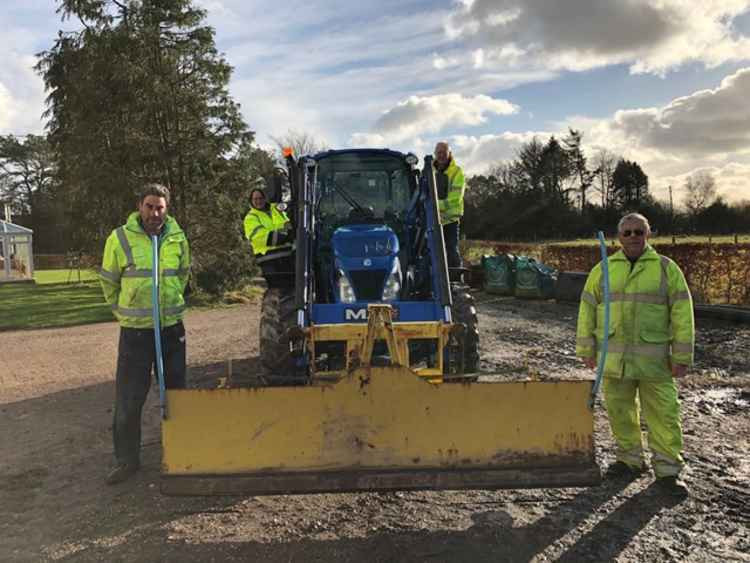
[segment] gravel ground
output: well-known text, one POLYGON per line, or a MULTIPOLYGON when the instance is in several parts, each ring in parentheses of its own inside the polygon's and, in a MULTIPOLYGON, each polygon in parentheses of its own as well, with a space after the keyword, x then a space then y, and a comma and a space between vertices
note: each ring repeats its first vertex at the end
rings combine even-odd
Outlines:
MULTIPOLYGON (((550 561, 750 561, 750 447, 750 326, 699 321, 697 365, 680 385, 691 497, 679 503, 661 494, 647 475, 631 483, 607 482, 593 489, 574 489, 302 495, 286 497, 173 498, 160 495, 158 488, 160 452, 157 394, 151 393, 144 416, 143 470, 129 482, 110 488, 102 481, 111 463, 111 407, 114 394, 113 376, 117 331, 115 324, 37 331, 0 332, 3 360, 0 383, 0 561, 550 561)), ((514 300, 478 294, 483 376, 525 379, 593 377, 574 358, 575 307, 571 305, 514 300)), ((240 366, 256 366, 258 307, 251 305, 211 311, 192 311, 187 318, 190 379, 194 383, 222 375, 227 357, 240 366)), ((602 405, 597 406, 596 434, 599 463, 604 466, 612 460, 612 443, 602 405)))

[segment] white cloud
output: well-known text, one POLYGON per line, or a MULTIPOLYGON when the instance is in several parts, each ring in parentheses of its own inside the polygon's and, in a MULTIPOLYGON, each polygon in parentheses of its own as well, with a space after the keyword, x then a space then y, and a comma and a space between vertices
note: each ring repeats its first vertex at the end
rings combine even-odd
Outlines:
POLYGON ((535 136, 545 142, 551 133, 539 132, 530 132, 518 133, 506 132, 500 134, 474 135, 450 135, 446 137, 415 137, 396 142, 382 135, 374 133, 357 133, 351 137, 349 145, 355 147, 385 147, 406 152, 412 152, 420 157, 432 153, 435 143, 439 140, 447 140, 457 162, 467 175, 484 174, 493 166, 501 162, 513 159, 521 145, 532 140, 535 136))
POLYGON ((0 54, 0 134, 13 134, 20 135, 28 133, 41 134, 43 129, 42 112, 44 108, 44 89, 42 79, 32 70, 36 60, 33 56, 19 53, 11 49, 0 54))
POLYGON ((484 49, 477 49, 472 53, 473 61, 473 67, 476 69, 481 69, 484 65, 484 49))
POLYGON ((449 137, 450 145, 457 162, 461 165, 465 173, 469 175, 486 173, 490 167, 504 161, 510 160, 516 157, 517 150, 525 143, 529 142, 536 136, 545 141, 549 134, 534 132, 516 133, 506 132, 501 134, 491 134, 478 136, 456 135, 449 137))
MULTIPOLYGON (((500 72, 474 67, 484 63, 480 54, 476 57, 462 45, 455 45, 444 36, 443 23, 449 13, 446 9, 432 8, 391 0, 372 5, 335 0, 316 4, 315 10, 306 10, 301 2, 276 6, 265 3, 223 0, 221 12, 209 12, 209 23, 216 27, 218 45, 236 70, 231 85, 231 93, 242 105, 243 115, 261 140, 270 135, 279 135, 290 129, 318 131, 335 146, 353 143, 365 134, 386 135, 381 143, 396 144, 393 131, 382 131, 373 126, 373 116, 414 96, 426 98, 458 92, 467 98, 531 82, 548 80, 555 75, 544 69, 528 69, 520 66, 500 72), (246 21, 252 21, 255 28, 265 30, 262 35, 247 33, 246 21), (296 9, 307 14, 305 18, 287 18, 296 9)), ((509 47, 502 54, 509 61, 516 61, 522 53, 519 48, 509 47)))
POLYGON ((571 127, 584 131, 584 142, 589 154, 600 148, 606 148, 628 159, 639 162, 650 179, 652 193, 660 199, 667 200, 671 184, 675 201, 681 201, 685 178, 700 170, 710 171, 716 179, 719 192, 730 202, 750 198, 750 103, 750 67, 726 77, 717 88, 699 91, 673 100, 665 106, 622 110, 616 112, 611 119, 594 119, 578 116, 570 117, 556 124, 554 128, 560 130, 571 127))
POLYGON ((613 129, 621 131, 626 137, 642 146, 680 155, 695 156, 722 155, 728 152, 743 153, 750 150, 750 68, 745 68, 724 79, 718 89, 704 90, 674 100, 665 107, 618 111, 615 115, 612 124, 613 129))
POLYGON ((630 63, 632 72, 664 73, 692 60, 712 67, 728 61, 747 60, 750 55, 750 39, 738 34, 732 26, 733 19, 750 9, 750 0, 704 0, 700 2, 688 0, 476 0, 458 4, 445 24, 447 38, 474 42, 485 49, 486 62, 494 61, 498 65, 508 64, 502 50, 511 47, 527 54, 524 64, 551 69, 582 70, 614 64, 630 63))
MULTIPOLYGON (((585 131, 585 147, 590 155, 599 146, 640 162, 651 179, 654 194, 664 199, 669 183, 680 190, 685 176, 700 168, 713 170, 720 190, 731 200, 750 195, 750 67, 727 77, 717 88, 690 94, 659 107, 626 108, 605 119, 571 116, 541 132, 503 132, 502 118, 520 109, 496 93, 517 85, 554 79, 561 70, 583 70, 611 64, 629 64, 633 72, 663 73, 694 60, 709 66, 750 57, 750 45, 733 24, 750 6, 750 0, 461 0, 452 8, 425 8, 422 4, 390 0, 372 4, 330 0, 311 6, 299 0, 277 5, 255 0, 198 0, 208 11, 208 22, 217 29, 216 43, 236 70, 229 87, 261 144, 292 129, 308 132, 338 148, 345 145, 389 147, 423 154, 430 153, 438 136, 449 138, 459 162, 469 174, 486 172, 489 166, 514 157, 517 149, 535 135, 545 142, 549 135, 565 136, 568 125, 585 131)), ((47 0, 30 0, 0 13, 0 40, 10 48, 0 54, 0 133, 40 132, 44 93, 41 79, 33 72, 34 53, 50 46, 60 22, 47 0)))
POLYGON ((750 68, 740 70, 724 79, 716 89, 699 91, 673 100, 662 107, 620 110, 608 119, 596 119, 583 116, 571 116, 554 124, 546 131, 484 135, 479 136, 449 135, 455 157, 468 174, 484 173, 494 164, 515 158, 518 147, 535 137, 544 143, 552 134, 559 138, 566 136, 569 127, 584 131, 584 150, 590 159, 599 148, 605 148, 624 158, 637 161, 649 176, 652 195, 667 201, 671 184, 675 202, 682 201, 685 180, 689 175, 702 170, 711 172, 716 180, 719 194, 729 202, 750 199, 750 103, 750 68))
POLYGON ((456 67, 460 65, 460 61, 458 57, 443 57, 433 54, 433 67, 437 70, 442 70, 456 67))
POLYGON ((380 134, 374 133, 354 133, 349 140, 349 145, 353 147, 379 147, 381 148, 386 147, 387 143, 386 137, 380 134))
POLYGON ((677 175, 656 177, 651 180, 651 191, 658 194, 663 199, 667 199, 670 185, 673 190, 673 198, 675 206, 682 203, 685 195, 684 186, 687 178, 698 172, 709 172, 716 182, 718 196, 731 203, 750 199, 750 163, 731 162, 722 166, 700 166, 688 169, 677 175))
POLYGON ((41 116, 45 108, 44 103, 45 96, 43 80, 33 69, 37 61, 35 54, 51 47, 56 37, 57 30, 74 31, 80 27, 78 20, 68 20, 65 24, 61 24, 59 15, 55 13, 55 6, 47 0, 29 0, 22 2, 5 2, 0 13, 0 43, 5 47, 0 52, 0 134, 14 134, 21 135, 29 133, 42 134, 44 123, 41 116))
POLYGON ((244 3, 236 1, 224 1, 224 7, 231 15, 209 14, 209 22, 222 29, 217 38, 219 47, 236 70, 231 83, 231 93, 241 104, 244 117, 261 140, 270 135, 281 135, 289 129, 315 132, 335 146, 343 145, 354 131, 364 131, 382 108, 394 105, 408 93, 417 92, 444 83, 435 67, 456 65, 450 53, 444 54, 437 48, 447 43, 442 32, 442 22, 446 12, 404 13, 403 6, 394 1, 370 7, 364 5, 341 2, 324 3, 310 11, 300 2, 275 6, 257 2, 244 3), (256 28, 265 30, 262 35, 248 33, 244 22, 253 21, 256 28), (306 17, 288 19, 288 13, 293 13, 296 6, 306 17))
MULTIPOLYGON (((424 133, 437 133, 449 127, 456 129, 480 125, 486 122, 488 115, 509 115, 517 112, 519 108, 506 100, 493 98, 483 95, 468 97, 456 93, 428 96, 412 96, 383 113, 372 128, 372 132, 386 140, 400 141, 424 133)), ((367 139, 366 135, 356 134, 354 138, 367 139)))

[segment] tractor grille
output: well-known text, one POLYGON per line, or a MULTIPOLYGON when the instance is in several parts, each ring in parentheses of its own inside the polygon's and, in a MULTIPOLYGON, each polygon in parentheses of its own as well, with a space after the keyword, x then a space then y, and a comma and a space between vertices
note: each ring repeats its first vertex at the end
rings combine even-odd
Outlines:
POLYGON ((356 270, 349 272, 354 288, 355 293, 357 300, 364 301, 378 301, 382 299, 382 293, 385 280, 387 274, 386 270, 356 270))

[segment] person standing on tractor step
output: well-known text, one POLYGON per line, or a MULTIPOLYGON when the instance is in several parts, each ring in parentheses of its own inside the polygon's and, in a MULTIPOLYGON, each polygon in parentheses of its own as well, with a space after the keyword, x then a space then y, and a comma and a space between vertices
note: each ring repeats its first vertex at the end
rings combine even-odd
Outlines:
MULTIPOLYGON (((607 477, 635 478, 646 471, 640 425, 640 413, 642 409, 648 428, 648 444, 652 454, 652 465, 658 484, 674 496, 688 495, 687 486, 678 478, 684 464, 682 456, 683 442, 680 420, 680 406, 675 379, 684 377, 688 367, 692 364, 695 333, 692 300, 684 275, 675 262, 659 254, 647 243, 651 229, 646 218, 637 212, 623 216, 618 225, 618 236, 622 249, 609 258, 610 318, 608 347, 603 376, 604 397, 612 432, 617 445, 616 461, 607 468, 607 477)), ((604 336, 604 303, 602 266, 599 262, 588 276, 581 298, 577 329, 576 353, 589 368, 595 368, 604 336)))
POLYGON ((113 428, 113 437, 116 465, 107 478, 107 484, 119 483, 133 475, 140 467, 141 421, 142 408, 150 387, 156 360, 154 326, 152 312, 152 265, 153 256, 152 235, 158 236, 159 273, 159 303, 161 311, 161 344, 163 352, 165 384, 168 389, 184 388, 186 380, 186 353, 185 330, 182 321, 185 307, 184 292, 188 281, 190 265, 190 253, 187 238, 175 219, 167 215, 170 198, 169 190, 162 185, 151 184, 144 187, 139 196, 137 211, 130 214, 126 224, 114 230, 106 241, 100 277, 104 295, 121 327, 116 372, 116 393, 113 428))
POLYGON ((448 180, 448 187, 447 198, 439 200, 440 221, 442 225, 448 263, 448 267, 461 267, 462 263, 459 248, 459 224, 464 212, 465 179, 462 169, 457 165, 447 142, 441 141, 436 144, 434 153, 435 159, 434 164, 437 172, 445 174, 448 180))
POLYGON ((251 208, 244 218, 244 229, 245 237, 250 241, 256 261, 261 268, 270 286, 275 285, 273 274, 284 271, 293 271, 292 257, 294 235, 291 231, 289 219, 285 212, 279 208, 277 204, 268 202, 264 191, 259 188, 253 188, 250 194, 251 208))

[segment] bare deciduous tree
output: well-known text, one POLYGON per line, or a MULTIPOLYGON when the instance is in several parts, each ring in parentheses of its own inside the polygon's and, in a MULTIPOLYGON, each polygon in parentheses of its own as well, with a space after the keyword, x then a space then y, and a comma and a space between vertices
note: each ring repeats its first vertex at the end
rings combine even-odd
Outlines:
POLYGON ((618 156, 603 147, 594 156, 592 160, 594 180, 594 190, 599 192, 601 196, 601 203, 602 207, 608 207, 612 198, 611 191, 612 191, 614 171, 618 160, 618 156))
POLYGON ((298 131, 289 129, 283 136, 271 136, 271 139, 277 144, 279 155, 285 147, 291 147, 295 156, 313 155, 319 152, 330 149, 325 141, 317 139, 314 135, 304 131, 298 131))
POLYGON ((695 215, 710 205, 716 199, 717 193, 717 189, 715 180, 712 174, 707 171, 698 171, 688 177, 685 183, 685 204, 690 214, 695 215))

